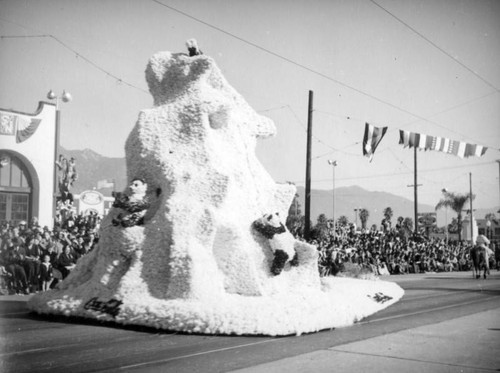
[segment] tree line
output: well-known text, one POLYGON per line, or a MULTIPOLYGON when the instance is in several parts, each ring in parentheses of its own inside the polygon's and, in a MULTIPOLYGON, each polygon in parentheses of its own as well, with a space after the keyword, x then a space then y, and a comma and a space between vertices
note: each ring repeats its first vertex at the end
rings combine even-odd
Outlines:
MULTIPOLYGON (((450 233, 458 235, 458 240, 462 241, 462 234, 463 212, 469 214, 470 210, 465 209, 468 203, 475 198, 475 194, 463 193, 457 193, 442 189, 443 196, 435 206, 435 211, 445 208, 450 209, 457 214, 456 218, 452 218, 451 222, 444 228, 444 231, 450 233)), ((310 222, 311 232, 311 239, 320 239, 331 233, 334 228, 347 228, 356 225, 349 221, 348 217, 344 215, 340 216, 335 222, 327 218, 325 214, 321 214, 317 217, 316 224, 310 222)), ((298 194, 296 194, 292 203, 289 209, 286 224, 289 230, 296 235, 303 236, 305 224, 305 217, 302 212, 298 194)), ((394 227, 398 233, 408 236, 412 234, 414 230, 414 220, 410 217, 399 216, 394 227)), ((383 217, 380 224, 380 230, 384 232, 388 232, 393 229, 392 220, 394 213, 392 207, 386 207, 383 211, 383 217)), ((366 208, 362 208, 357 211, 362 230, 367 230, 367 224, 370 213, 366 208)), ((486 220, 493 221, 497 221, 495 214, 490 213, 485 216, 486 220)), ((378 224, 372 224, 370 230, 379 230, 378 224)), ((435 231, 440 231, 437 227, 435 231)))

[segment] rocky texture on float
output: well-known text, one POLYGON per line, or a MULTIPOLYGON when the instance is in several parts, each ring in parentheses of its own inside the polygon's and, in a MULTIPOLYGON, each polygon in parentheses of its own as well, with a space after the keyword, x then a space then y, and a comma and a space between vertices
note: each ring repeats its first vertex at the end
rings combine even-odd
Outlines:
POLYGON ((402 297, 404 291, 394 283, 341 278, 319 278, 316 247, 294 239, 287 230, 268 237, 253 228, 254 222, 267 215, 286 217, 295 192, 295 186, 276 184, 255 156, 256 141, 276 134, 276 128, 271 120, 256 113, 228 83, 211 57, 190 52, 191 56, 183 53, 159 52, 151 58, 146 69, 146 77, 155 105, 141 112, 125 146, 128 179, 141 178, 148 183, 147 195, 150 205, 145 215, 143 224, 130 227, 115 226, 111 222, 122 212, 114 207, 102 222, 98 246, 78 262, 76 268, 56 289, 34 296, 29 303, 30 309, 40 313, 85 317, 125 324, 144 325, 168 330, 212 334, 255 334, 278 335, 298 334, 349 325, 392 304, 402 297), (271 270, 275 264, 275 253, 281 251, 288 253, 280 263, 279 271, 271 270))

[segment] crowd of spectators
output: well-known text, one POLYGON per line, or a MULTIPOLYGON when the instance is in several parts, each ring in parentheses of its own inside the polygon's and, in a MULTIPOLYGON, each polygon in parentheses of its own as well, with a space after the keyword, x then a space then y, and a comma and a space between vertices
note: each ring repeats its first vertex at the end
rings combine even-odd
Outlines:
MULTIPOLYGON (((357 231, 352 224, 335 230, 329 229, 328 233, 309 241, 317 247, 319 253, 318 268, 321 276, 338 275, 346 271, 357 274, 390 275, 417 273, 455 271, 469 271, 472 267, 472 261, 469 254, 470 244, 465 241, 450 241, 440 238, 427 238, 422 235, 403 235, 395 229, 381 230, 357 231)), ((71 210, 62 220, 56 220, 52 231, 46 226, 42 228, 34 218, 28 225, 24 220, 16 225, 3 221, 0 228, 0 294, 27 294, 50 289, 67 276, 76 264, 77 260, 92 250, 99 240, 98 233, 101 219, 95 214, 85 216, 72 214, 71 210)), ((500 244, 493 241, 490 247, 495 253, 490 258, 490 268, 500 269, 500 244)))
POLYGON ((52 230, 47 226, 41 227, 35 217, 29 223, 22 221, 15 225, 5 221, 1 223, 0 232, 0 293, 5 294, 27 294, 47 290, 54 287, 58 282, 66 277, 75 265, 78 259, 92 250, 98 241, 98 234, 100 222, 100 218, 94 214, 84 216, 71 213, 63 220, 56 221, 52 230))
MULTIPOLYGON (((356 231, 353 225, 339 228, 336 231, 310 241, 313 245, 317 245, 319 256, 318 266, 321 276, 336 275, 346 270, 358 273, 372 273, 376 275, 393 275, 414 273, 464 271, 472 270, 472 261, 469 253, 471 246, 467 241, 449 241, 443 238, 428 238, 423 235, 402 235, 396 230, 381 231, 373 229, 368 231, 356 231)), ((494 255, 490 256, 490 268, 500 269, 500 247, 498 242, 492 242, 490 248, 494 251, 494 255)))

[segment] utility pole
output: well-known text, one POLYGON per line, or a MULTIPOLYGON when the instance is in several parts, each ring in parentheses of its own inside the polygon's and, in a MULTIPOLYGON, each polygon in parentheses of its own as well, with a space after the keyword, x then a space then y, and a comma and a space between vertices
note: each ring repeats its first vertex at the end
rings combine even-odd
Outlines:
POLYGON ((328 160, 328 164, 332 166, 333 174, 333 179, 332 200, 333 204, 332 205, 332 213, 333 227, 333 231, 335 235, 336 228, 335 215, 335 168, 337 165, 338 164, 336 160, 328 160))
POLYGON ((471 239, 471 243, 472 247, 474 244, 473 225, 473 208, 472 201, 473 197, 472 190, 472 178, 471 173, 469 173, 470 189, 470 221, 471 239))
POLYGON ((418 229, 418 195, 417 190, 418 186, 417 181, 417 148, 415 145, 414 150, 414 209, 415 229, 415 233, 417 233, 418 229))
MULTIPOLYGON (((448 206, 445 206, 445 227, 446 241, 446 245, 448 245, 449 238, 448 225, 448 220, 447 216, 448 216, 447 212, 448 210, 448 206)), ((443 188, 442 191, 445 197, 448 192, 446 188, 443 188)))
POLYGON ((417 148, 415 145, 414 150, 414 184, 410 185, 406 185, 409 187, 414 187, 414 232, 417 233, 418 231, 418 195, 417 188, 423 184, 417 184, 417 148))
POLYGON ((313 91, 309 91, 308 119, 307 136, 306 166, 305 196, 305 224, 304 235, 306 240, 309 240, 310 236, 310 208, 311 200, 310 202, 311 192, 311 155, 312 133, 312 124, 313 102, 313 91))
POLYGON ((499 164, 499 199, 500 197, 500 160, 495 161, 499 164))

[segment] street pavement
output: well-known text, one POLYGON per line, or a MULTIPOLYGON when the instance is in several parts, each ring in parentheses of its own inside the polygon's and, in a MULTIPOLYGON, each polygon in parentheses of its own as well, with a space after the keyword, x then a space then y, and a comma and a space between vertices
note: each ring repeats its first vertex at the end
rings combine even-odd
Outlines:
MULTIPOLYGON (((484 294, 488 297, 485 302, 477 304, 478 313, 464 313, 458 317, 445 318, 446 312, 454 303, 440 303, 436 300, 435 307, 443 316, 428 324, 411 328, 399 329, 369 338, 359 339, 353 342, 336 344, 332 347, 325 345, 310 346, 309 352, 261 363, 256 360, 247 368, 230 371, 239 373, 282 372, 290 373, 353 372, 387 373, 394 372, 496 372, 500 371, 500 304, 498 300, 500 293, 500 272, 492 271, 492 276, 485 280, 470 280, 473 287, 464 287, 460 281, 470 277, 470 273, 429 274, 439 278, 440 282, 449 281, 460 283, 456 288, 447 283, 443 285, 447 291, 459 290, 457 293, 484 294)), ((162 366, 148 363, 144 364, 139 361, 137 368, 121 366, 120 371, 149 372, 177 371, 174 366, 162 366)), ((19 312, 19 301, 26 301, 32 296, 2 296, 4 313, 19 312)), ((406 276, 388 276, 381 279, 401 283, 419 281, 431 281, 420 275, 408 275, 406 276)), ((427 283, 422 287, 410 287, 415 299, 424 293, 423 302, 426 298, 433 299, 427 295, 427 283)), ((204 365, 204 370, 192 370, 202 372, 221 372, 229 369, 221 369, 221 364, 215 364, 211 370, 212 365, 204 365)), ((406 316, 408 312, 418 314, 421 310, 413 311, 407 308, 405 313, 398 312, 386 315, 389 319, 406 316)), ((355 334, 364 331, 364 324, 373 322, 369 320, 350 327, 355 334)), ((214 353, 212 358, 225 359, 231 356, 218 356, 214 353)), ((475 303, 477 298, 470 297, 468 303, 475 303)), ((185 358, 178 363, 189 363, 185 358)), ((276 342, 276 349, 283 344, 276 342)), ((442 297, 444 293, 437 295, 436 299, 442 297)), ((209 360, 202 361, 209 364, 209 360)))
POLYGON ((500 308, 435 324, 428 325, 338 346, 247 368, 233 371, 240 373, 272 373, 277 372, 296 373, 312 372, 316 373, 329 372, 385 372, 417 373, 428 372, 463 372, 463 373, 500 371, 500 308))

